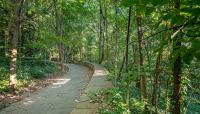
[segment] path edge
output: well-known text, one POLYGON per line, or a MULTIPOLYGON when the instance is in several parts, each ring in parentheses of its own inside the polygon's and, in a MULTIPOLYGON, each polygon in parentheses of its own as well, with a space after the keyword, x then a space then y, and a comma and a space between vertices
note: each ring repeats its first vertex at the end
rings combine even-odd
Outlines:
POLYGON ((81 63, 74 63, 77 64, 83 65, 87 67, 88 67, 93 70, 93 73, 89 82, 86 88, 83 93, 80 97, 80 99, 77 104, 75 108, 74 108, 70 114, 98 114, 98 108, 102 105, 98 103, 91 103, 89 98, 88 93, 95 93, 102 89, 111 88, 112 86, 112 82, 107 80, 108 71, 101 65, 89 62, 83 62, 81 63))

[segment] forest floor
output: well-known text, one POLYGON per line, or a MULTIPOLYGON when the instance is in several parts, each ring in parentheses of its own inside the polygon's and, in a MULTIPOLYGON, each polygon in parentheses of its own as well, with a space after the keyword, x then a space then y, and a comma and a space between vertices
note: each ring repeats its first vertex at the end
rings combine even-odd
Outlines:
POLYGON ((80 96, 87 85, 87 84, 90 79, 91 74, 92 76, 92 72, 89 68, 79 65, 71 64, 67 64, 68 68, 69 66, 69 71, 66 73, 61 77, 57 77, 46 80, 46 82, 46 84, 44 83, 45 81, 41 81, 41 82, 38 86, 34 86, 37 88, 41 88, 40 89, 36 91, 33 89, 30 90, 35 91, 34 93, 29 92, 29 95, 21 94, 25 96, 24 97, 20 96, 13 96, 12 95, 13 99, 20 101, 15 103, 14 103, 9 106, 8 107, 1 110, 0 109, 0 114, 67 114, 71 112, 76 105, 78 101, 80 96))

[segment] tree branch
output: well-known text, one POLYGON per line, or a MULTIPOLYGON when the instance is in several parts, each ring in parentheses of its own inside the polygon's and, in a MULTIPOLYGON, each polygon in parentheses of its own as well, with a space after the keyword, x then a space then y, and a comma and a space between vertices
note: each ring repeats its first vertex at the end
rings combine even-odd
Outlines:
MULTIPOLYGON (((146 39, 157 35, 161 33, 166 31, 173 30, 175 28, 181 29, 180 28, 182 29, 187 26, 190 25, 199 25, 200 23, 200 22, 196 22, 198 23, 188 23, 177 26, 172 27, 170 28, 164 29, 152 34, 151 35, 146 37, 146 39)), ((133 43, 133 42, 133 41, 128 44, 129 45, 133 43)), ((143 38, 142 40, 144 40, 143 38)))

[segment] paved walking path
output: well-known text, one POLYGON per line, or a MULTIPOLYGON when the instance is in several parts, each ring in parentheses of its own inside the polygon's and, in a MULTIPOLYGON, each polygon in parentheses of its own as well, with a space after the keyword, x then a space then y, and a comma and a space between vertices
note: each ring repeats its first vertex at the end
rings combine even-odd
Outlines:
POLYGON ((72 64, 68 64, 69 70, 62 78, 56 80, 58 80, 58 81, 47 87, 43 88, 40 90, 33 93, 28 97, 24 99, 23 100, 13 104, 6 108, 1 110, 0 114, 70 114, 74 107, 76 107, 77 102, 80 98, 81 90, 88 84, 86 84, 88 80, 88 68, 84 67, 84 66, 72 64))
POLYGON ((87 87, 84 92, 81 96, 79 102, 76 107, 71 113, 72 114, 98 114, 98 109, 102 104, 95 103, 94 105, 94 103, 90 103, 90 98, 88 97, 88 93, 92 92, 93 93, 94 93, 102 89, 108 88, 112 87, 112 83, 106 79, 107 74, 106 69, 103 69, 105 68, 97 64, 93 64, 94 66, 94 73, 87 87))

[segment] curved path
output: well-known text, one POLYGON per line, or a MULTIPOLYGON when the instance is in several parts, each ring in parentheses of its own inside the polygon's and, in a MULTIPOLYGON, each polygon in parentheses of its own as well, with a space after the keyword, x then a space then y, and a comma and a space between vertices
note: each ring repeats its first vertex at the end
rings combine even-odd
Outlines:
POLYGON ((89 75, 92 75, 88 72, 89 68, 84 67, 84 66, 72 64, 67 64, 69 68, 69 71, 61 78, 57 79, 58 81, 47 87, 43 88, 40 90, 33 93, 28 97, 24 99, 23 100, 13 104, 6 108, 1 110, 0 114, 70 114, 70 113, 76 105, 78 103, 76 103, 79 99, 82 91, 87 84, 89 80, 89 75))

